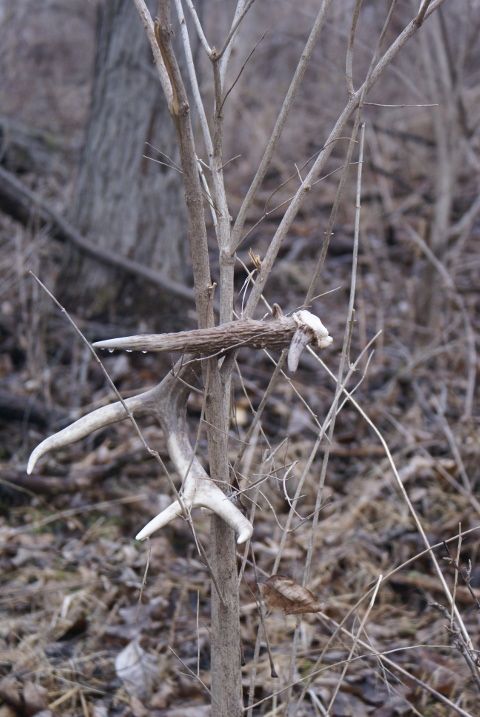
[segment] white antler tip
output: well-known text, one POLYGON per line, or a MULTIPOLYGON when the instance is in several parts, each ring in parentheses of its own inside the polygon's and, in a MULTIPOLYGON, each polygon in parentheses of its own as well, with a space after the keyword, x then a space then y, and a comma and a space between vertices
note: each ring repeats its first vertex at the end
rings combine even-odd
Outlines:
POLYGON ((332 344, 334 339, 330 336, 326 336, 321 338, 317 339, 317 344, 318 348, 326 348, 332 344))
POLYGON ((27 475, 31 475, 40 456, 39 455, 38 446, 31 454, 29 458, 26 471, 27 475))
POLYGON ((149 537, 153 533, 166 525, 181 514, 182 509, 178 501, 174 501, 173 503, 147 523, 147 524, 135 537, 135 539, 141 541, 149 537))
POLYGON ((150 531, 148 531, 144 528, 135 536, 135 540, 140 541, 142 541, 149 537, 150 533, 150 531))
POLYGON ((239 531, 237 539, 237 544, 240 545, 248 541, 251 537, 253 533, 253 527, 250 523, 249 525, 244 527, 239 531))
MULTIPOLYGON (((253 532, 253 526, 243 514, 236 508, 232 504, 219 489, 212 485, 207 488, 204 486, 204 493, 200 490, 201 497, 196 496, 194 500, 186 500, 184 495, 184 506, 189 511, 194 507, 206 507, 215 512, 227 522, 235 530, 237 537, 237 544, 242 544, 249 540, 253 532)), ((182 508, 177 500, 149 522, 135 537, 136 540, 143 541, 156 531, 165 526, 175 518, 182 514, 182 508)))

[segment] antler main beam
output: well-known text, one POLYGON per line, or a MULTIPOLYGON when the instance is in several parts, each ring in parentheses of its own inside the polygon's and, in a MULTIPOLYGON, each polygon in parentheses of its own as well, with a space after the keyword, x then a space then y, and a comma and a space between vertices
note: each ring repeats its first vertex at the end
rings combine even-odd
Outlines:
POLYGON ((295 313, 291 316, 281 316, 272 320, 264 321, 241 319, 210 328, 173 333, 140 335, 99 341, 93 344, 96 348, 112 350, 121 349, 132 351, 167 352, 177 351, 198 356, 204 355, 221 354, 233 349, 241 347, 279 349, 289 346, 296 333, 302 332, 305 338, 304 346, 311 342, 319 348, 327 347, 333 341, 328 335, 328 331, 316 316, 305 310, 295 313))

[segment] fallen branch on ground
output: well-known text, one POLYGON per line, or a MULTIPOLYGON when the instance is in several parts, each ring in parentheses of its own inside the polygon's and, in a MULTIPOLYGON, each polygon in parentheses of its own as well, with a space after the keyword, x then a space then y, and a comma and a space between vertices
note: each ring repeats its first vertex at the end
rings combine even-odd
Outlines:
POLYGON ((70 244, 84 254, 112 268, 120 270, 142 279, 159 288, 189 301, 193 301, 193 291, 183 285, 140 263, 104 249, 98 246, 81 235, 75 228, 10 172, 0 166, 0 210, 22 224, 43 227, 47 226, 52 237, 59 241, 70 244))

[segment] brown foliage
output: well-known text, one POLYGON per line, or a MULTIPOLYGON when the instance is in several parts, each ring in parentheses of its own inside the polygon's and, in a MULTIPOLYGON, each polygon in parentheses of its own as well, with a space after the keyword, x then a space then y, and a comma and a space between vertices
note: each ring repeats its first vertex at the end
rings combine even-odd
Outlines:
POLYGON ((299 615, 309 613, 314 613, 324 609, 324 604, 317 601, 313 593, 306 588, 301 586, 287 576, 277 574, 269 577, 260 587, 266 605, 269 610, 280 609, 286 614, 290 614, 299 615))

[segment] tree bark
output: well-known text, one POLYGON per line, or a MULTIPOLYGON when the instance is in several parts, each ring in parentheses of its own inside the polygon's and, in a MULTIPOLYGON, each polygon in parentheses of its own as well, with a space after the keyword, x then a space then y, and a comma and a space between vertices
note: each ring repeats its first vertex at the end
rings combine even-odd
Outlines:
MULTIPOLYGON (((90 116, 77 181, 71 218, 82 234, 113 254, 128 258, 158 270, 170 278, 181 282, 185 280, 185 215, 181 174, 174 168, 146 159, 144 155, 152 156, 170 166, 170 161, 153 149, 157 148, 176 163, 175 131, 152 67, 151 56, 142 27, 131 0, 108 0, 99 6, 95 67, 90 116)), ((59 280, 58 292, 67 306, 73 302, 89 315, 110 314, 115 303, 118 309, 135 301, 137 307, 143 292, 123 276, 75 253, 70 259, 59 280)))

